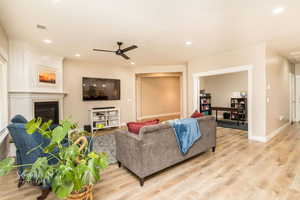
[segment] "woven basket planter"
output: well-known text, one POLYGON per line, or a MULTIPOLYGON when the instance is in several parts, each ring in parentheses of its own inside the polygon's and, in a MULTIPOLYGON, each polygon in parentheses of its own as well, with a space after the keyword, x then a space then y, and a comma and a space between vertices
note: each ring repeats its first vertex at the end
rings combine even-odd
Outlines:
POLYGON ((86 186, 84 191, 80 193, 73 193, 67 197, 67 200, 93 200, 93 186, 91 185, 87 186, 86 186))

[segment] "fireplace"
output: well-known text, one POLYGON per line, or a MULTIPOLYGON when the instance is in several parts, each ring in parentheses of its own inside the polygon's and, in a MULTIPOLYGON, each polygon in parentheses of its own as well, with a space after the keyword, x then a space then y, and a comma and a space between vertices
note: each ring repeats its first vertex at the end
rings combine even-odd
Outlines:
POLYGON ((58 124, 59 122, 59 102, 57 101, 50 101, 46 102, 34 102, 34 116, 35 118, 40 117, 42 118, 44 122, 50 120, 52 120, 54 124, 58 124))

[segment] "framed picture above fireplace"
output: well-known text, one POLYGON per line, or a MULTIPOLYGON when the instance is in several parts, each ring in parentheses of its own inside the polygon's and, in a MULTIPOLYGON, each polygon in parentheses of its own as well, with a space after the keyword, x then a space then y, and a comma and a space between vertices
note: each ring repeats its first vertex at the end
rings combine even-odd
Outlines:
POLYGON ((57 69, 55 68, 43 66, 39 66, 37 73, 37 81, 38 85, 51 86, 56 86, 57 84, 57 69))

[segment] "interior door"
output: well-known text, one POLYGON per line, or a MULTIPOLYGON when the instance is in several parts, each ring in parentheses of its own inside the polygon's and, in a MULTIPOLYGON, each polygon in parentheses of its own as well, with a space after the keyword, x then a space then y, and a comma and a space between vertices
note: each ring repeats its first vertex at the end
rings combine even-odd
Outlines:
POLYGON ((297 76, 296 79, 296 120, 297 122, 300 121, 300 76, 297 76))

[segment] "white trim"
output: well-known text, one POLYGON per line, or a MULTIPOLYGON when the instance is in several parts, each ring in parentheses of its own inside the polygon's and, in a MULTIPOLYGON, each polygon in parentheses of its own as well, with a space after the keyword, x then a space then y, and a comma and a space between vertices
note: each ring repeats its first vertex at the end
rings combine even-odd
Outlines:
POLYGON ((267 138, 262 136, 252 136, 247 138, 250 140, 260 142, 266 143, 267 142, 267 138))
POLYGON ((296 118, 296 75, 294 73, 290 73, 290 118, 290 122, 295 122, 296 118))
POLYGON ((289 122, 285 124, 279 128, 274 131, 270 134, 265 137, 261 136, 252 136, 248 139, 252 140, 265 143, 269 141, 273 138, 279 134, 286 128, 290 125, 290 122, 289 122))
POLYGON ((177 113, 171 113, 161 114, 153 115, 143 116, 138 119, 139 120, 147 119, 152 118, 159 117, 163 117, 175 115, 179 115, 182 113, 178 112, 175 112, 177 113))
POLYGON ((239 72, 251 70, 253 69, 253 66, 251 65, 247 65, 245 66, 231 67, 222 69, 209 71, 205 72, 198 73, 194 73, 193 76, 194 77, 210 76, 223 74, 239 72))
POLYGON ((298 105, 299 104, 298 101, 297 97, 298 99, 297 88, 297 82, 299 82, 300 76, 300 75, 296 75, 295 78, 296 76, 295 83, 295 117, 294 121, 296 122, 300 121, 299 115, 298 113, 298 109, 300 109, 298 105))
POLYGON ((267 141, 271 140, 271 139, 280 133, 286 128, 290 125, 290 122, 287 122, 287 123, 277 129, 268 135, 267 136, 267 141))
POLYGON ((252 118, 252 108, 253 88, 253 66, 251 65, 247 65, 245 66, 231 67, 217 70, 207 71, 208 72, 195 73, 192 75, 193 79, 193 88, 194 86, 193 95, 193 110, 195 110, 199 108, 199 98, 198 98, 200 94, 199 86, 200 88, 200 83, 199 79, 200 77, 217 75, 231 73, 246 71, 248 72, 248 138, 249 140, 264 141, 264 137, 251 136, 253 135, 252 131, 253 127, 252 118))
POLYGON ((68 94, 65 92, 49 92, 51 91, 47 92, 31 91, 17 91, 11 90, 7 92, 10 94, 43 94, 58 95, 62 95, 66 96, 68 94))

